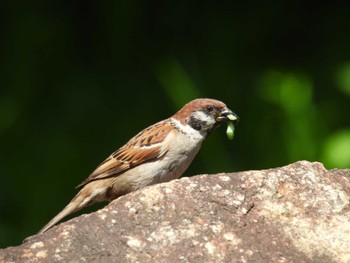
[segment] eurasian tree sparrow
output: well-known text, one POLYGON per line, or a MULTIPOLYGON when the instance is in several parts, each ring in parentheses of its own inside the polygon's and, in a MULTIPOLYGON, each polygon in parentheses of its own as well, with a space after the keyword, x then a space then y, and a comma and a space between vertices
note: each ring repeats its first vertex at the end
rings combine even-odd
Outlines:
POLYGON ((230 121, 234 123, 238 122, 238 116, 225 106, 223 102, 211 99, 197 99, 188 103, 173 116, 157 123, 145 129, 132 138, 123 146, 112 154, 94 170, 90 176, 76 187, 83 187, 64 209, 38 232, 42 233, 46 231, 66 216, 83 208, 100 201, 111 201, 121 196, 149 185, 165 182, 179 178, 188 167, 199 150, 203 142, 211 131, 225 121, 230 121))

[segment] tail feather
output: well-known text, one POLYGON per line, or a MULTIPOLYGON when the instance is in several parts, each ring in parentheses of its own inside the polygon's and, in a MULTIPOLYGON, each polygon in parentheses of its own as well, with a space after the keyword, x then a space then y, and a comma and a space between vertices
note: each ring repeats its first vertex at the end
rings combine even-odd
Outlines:
POLYGON ((89 202, 92 197, 88 195, 87 194, 87 190, 86 192, 83 188, 70 202, 63 210, 46 224, 38 233, 39 234, 43 233, 53 226, 65 217, 75 212, 76 212, 89 205, 87 202, 88 200, 89 202))
POLYGON ((86 207, 96 202, 98 202, 106 200, 106 189, 103 187, 98 188, 99 185, 97 185, 90 183, 90 185, 83 188, 71 201, 65 208, 48 223, 38 232, 38 234, 43 233, 53 226, 65 217, 86 207))
POLYGON ((80 204, 72 201, 57 215, 46 224, 38 233, 38 234, 43 233, 53 226, 61 220, 68 215, 80 210, 79 205, 80 204))

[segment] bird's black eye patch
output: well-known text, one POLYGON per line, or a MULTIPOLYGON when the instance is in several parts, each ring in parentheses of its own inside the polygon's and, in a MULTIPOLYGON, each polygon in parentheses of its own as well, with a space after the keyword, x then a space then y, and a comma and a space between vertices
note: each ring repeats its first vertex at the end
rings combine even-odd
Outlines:
POLYGON ((211 106, 206 106, 205 110, 209 113, 213 112, 214 108, 211 106))

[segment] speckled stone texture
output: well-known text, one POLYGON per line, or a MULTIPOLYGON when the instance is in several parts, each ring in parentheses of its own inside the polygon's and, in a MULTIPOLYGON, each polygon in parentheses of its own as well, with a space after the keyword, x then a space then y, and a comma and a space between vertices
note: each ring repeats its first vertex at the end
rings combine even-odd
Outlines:
POLYGON ((195 176, 149 187, 122 197, 97 212, 81 216, 61 224, 45 233, 31 238, 20 246, 0 250, 0 262, 299 262, 350 262, 350 170, 326 170, 322 164, 302 161, 284 167, 266 170, 195 176))

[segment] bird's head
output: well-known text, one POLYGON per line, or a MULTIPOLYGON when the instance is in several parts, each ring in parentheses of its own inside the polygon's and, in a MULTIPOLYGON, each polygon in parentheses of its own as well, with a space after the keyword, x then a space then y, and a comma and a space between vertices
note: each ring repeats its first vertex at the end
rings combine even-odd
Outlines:
POLYGON ((184 124, 188 125, 194 129, 208 134, 222 123, 225 122, 231 122, 234 124, 238 123, 239 117, 232 111, 222 102, 217 100, 204 98, 206 99, 196 99, 188 103, 181 109, 175 114, 176 118, 180 120, 184 124))

